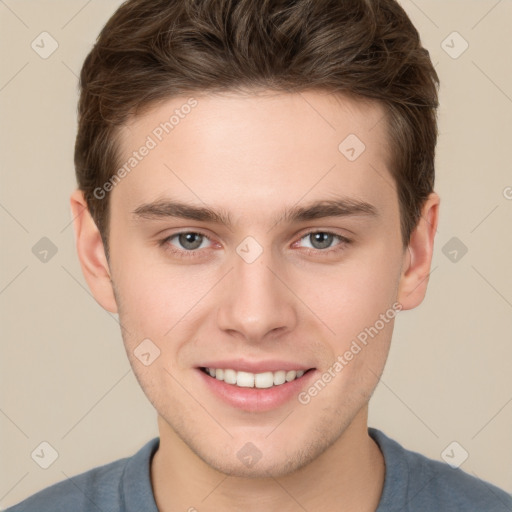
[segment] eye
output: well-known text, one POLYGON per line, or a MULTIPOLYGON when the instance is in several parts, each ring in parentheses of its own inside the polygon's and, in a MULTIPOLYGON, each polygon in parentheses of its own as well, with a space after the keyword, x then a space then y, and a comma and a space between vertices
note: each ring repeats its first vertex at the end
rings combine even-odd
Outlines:
MULTIPOLYGON (((212 242, 206 234, 191 231, 189 232, 179 232, 167 237, 158 243, 170 252, 179 257, 187 257, 206 256, 204 252, 198 250, 208 248, 212 242)), ((352 241, 341 235, 327 231, 314 231, 306 234, 293 244, 294 247, 303 247, 306 253, 319 254, 328 254, 343 250, 352 241), (302 245, 305 241, 306 245, 302 245)))
POLYGON ((339 246, 343 246, 351 242, 347 238, 337 234, 331 232, 325 231, 317 231, 308 233, 300 239, 300 242, 305 241, 310 245, 301 246, 307 249, 311 249, 318 250, 324 252, 331 252, 325 250, 328 249, 337 250, 339 246), (334 244, 332 243, 338 240, 338 243, 334 244))
POLYGON ((196 232, 181 232, 170 236, 161 241, 162 245, 172 246, 171 250, 174 252, 190 252, 207 247, 210 240, 206 235, 196 232))

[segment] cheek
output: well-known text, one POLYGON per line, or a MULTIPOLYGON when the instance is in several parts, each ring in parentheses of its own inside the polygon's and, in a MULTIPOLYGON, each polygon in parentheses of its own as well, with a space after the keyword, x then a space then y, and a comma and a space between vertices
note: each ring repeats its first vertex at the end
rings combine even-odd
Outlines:
MULTIPOLYGON (((117 266, 113 270, 113 278, 119 303, 119 314, 122 322, 129 332, 136 333, 137 339, 147 337, 163 344, 176 332, 186 327, 195 316, 203 298, 214 285, 218 277, 214 270, 205 266, 193 266, 167 264, 163 258, 153 259, 148 252, 126 251, 117 266)), ((136 339, 129 342, 135 343, 136 339)))
POLYGON ((309 298, 306 302, 331 331, 338 349, 342 349, 346 343, 355 337, 366 328, 374 325, 377 320, 391 308, 396 299, 400 274, 400 262, 398 253, 394 254, 384 243, 364 251, 361 251, 341 264, 332 266, 328 272, 323 271, 316 275, 315 279, 309 280, 307 285, 302 287, 301 296, 309 298))
POLYGON ((356 410, 370 398, 382 372, 389 352, 395 317, 400 307, 396 302, 397 285, 399 272, 398 267, 386 263, 394 259, 375 259, 370 262, 363 262, 343 267, 332 273, 332 280, 317 281, 315 300, 311 307, 333 332, 325 336, 326 357, 317 382, 300 397, 302 403, 308 403, 314 399, 319 409, 335 406, 341 418, 350 410, 356 410), (324 394, 324 387, 328 388, 324 394))

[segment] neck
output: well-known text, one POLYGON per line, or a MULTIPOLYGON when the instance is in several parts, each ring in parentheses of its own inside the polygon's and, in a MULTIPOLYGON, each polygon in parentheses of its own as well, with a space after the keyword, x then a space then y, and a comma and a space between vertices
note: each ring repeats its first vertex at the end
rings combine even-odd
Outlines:
POLYGON ((296 471, 279 478, 253 478, 233 477, 213 469, 200 458, 183 442, 163 419, 159 416, 160 445, 151 463, 151 479, 156 502, 160 512, 169 512, 177 510, 209 512, 218 510, 255 512, 264 509, 270 512, 290 512, 327 509, 343 512, 373 512, 377 509, 384 482, 385 470, 384 459, 378 447, 367 433, 367 406, 358 414, 337 440, 312 462, 296 471))

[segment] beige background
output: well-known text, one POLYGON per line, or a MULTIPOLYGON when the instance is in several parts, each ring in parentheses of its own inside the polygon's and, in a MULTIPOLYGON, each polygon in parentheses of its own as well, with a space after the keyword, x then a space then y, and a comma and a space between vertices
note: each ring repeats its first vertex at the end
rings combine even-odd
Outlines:
MULTIPOLYGON (((75 184, 72 156, 76 124, 77 76, 84 58, 102 25, 121 2, 100 0, 62 1, 0 0, 1 59, 0 84, 1 127, 0 138, 2 258, 0 268, 0 303, 2 318, 2 340, 0 410, 0 507, 7 507, 47 485, 112 460, 132 454, 157 433, 156 414, 138 386, 125 355, 116 318, 100 308, 87 290, 75 253, 68 198, 75 184), (49 33, 60 45, 51 56, 43 60, 30 46, 43 30, 49 33), (58 451, 58 459, 45 471, 30 456, 44 440, 58 451), (59 251, 45 263, 38 261, 31 248, 43 237, 48 237, 59 251)), ((512 229, 512 176, 510 158, 512 139, 512 70, 510 62, 512 6, 511 1, 452 1, 402 0, 402 4, 417 27, 442 80, 436 188, 442 199, 441 218, 437 236, 430 285, 426 300, 418 309, 400 314, 386 370, 371 402, 370 423, 408 447, 440 461, 442 452, 454 439, 470 454, 461 468, 512 493, 512 229), (456 236, 469 250, 454 263, 443 253, 444 245, 456 236), (457 58, 464 42, 452 32, 457 31, 470 46, 457 58)))

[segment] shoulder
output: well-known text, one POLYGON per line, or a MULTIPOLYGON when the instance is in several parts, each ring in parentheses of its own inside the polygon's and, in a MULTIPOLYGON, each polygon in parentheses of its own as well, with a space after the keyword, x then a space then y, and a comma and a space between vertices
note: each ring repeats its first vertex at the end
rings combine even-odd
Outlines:
POLYGON ((7 512, 57 512, 71 510, 78 512, 83 512, 96 509, 95 504, 101 509, 112 510, 120 510, 116 501, 119 494, 115 491, 119 484, 127 459, 121 459, 116 461, 90 470, 52 485, 34 494, 20 503, 8 509, 7 512))
POLYGON ((384 512, 395 509, 398 501, 403 507, 403 511, 418 512, 422 511, 441 510, 472 512, 508 512, 512 511, 512 495, 490 483, 469 474, 458 468, 453 468, 446 463, 431 459, 417 452, 412 451, 405 448, 379 430, 370 428, 368 433, 376 441, 384 455, 386 466, 386 473, 384 487, 378 512, 384 512))
POLYGON ((155 438, 142 447, 136 454, 92 469, 78 475, 67 478, 34 494, 23 501, 6 510, 6 512, 77 512, 86 512, 104 510, 111 512, 124 511, 127 486, 132 493, 137 487, 140 492, 138 496, 147 499, 152 499, 149 471, 149 463, 151 456, 158 447, 159 439, 155 438))

